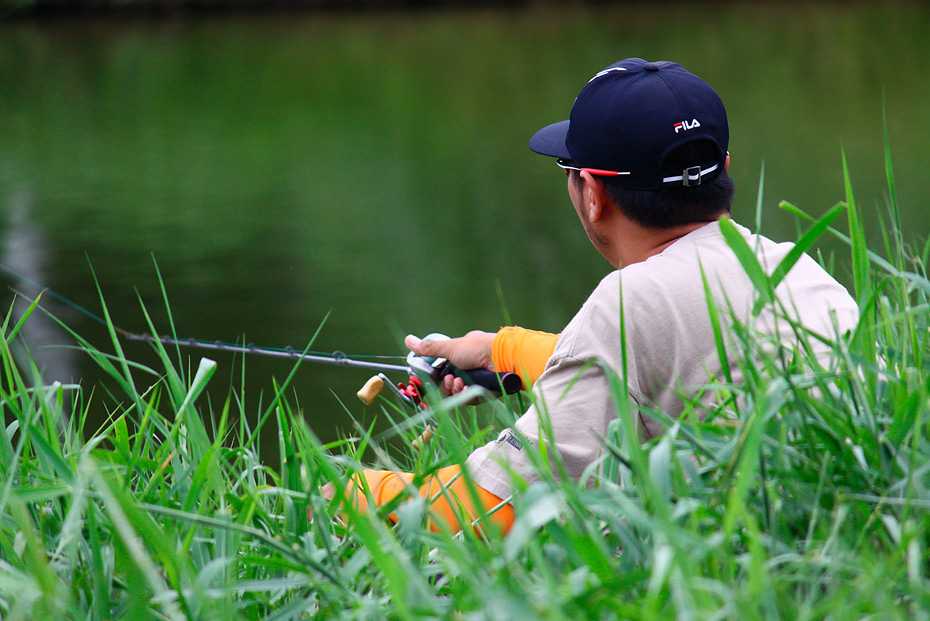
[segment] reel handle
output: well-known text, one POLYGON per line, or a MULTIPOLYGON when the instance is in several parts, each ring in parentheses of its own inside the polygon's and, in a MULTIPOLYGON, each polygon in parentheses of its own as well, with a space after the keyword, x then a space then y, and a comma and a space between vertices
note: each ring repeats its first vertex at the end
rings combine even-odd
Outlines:
POLYGON ((374 400, 382 390, 384 385, 384 380, 379 374, 369 379, 361 389, 357 392, 357 396, 367 405, 371 405, 374 400))

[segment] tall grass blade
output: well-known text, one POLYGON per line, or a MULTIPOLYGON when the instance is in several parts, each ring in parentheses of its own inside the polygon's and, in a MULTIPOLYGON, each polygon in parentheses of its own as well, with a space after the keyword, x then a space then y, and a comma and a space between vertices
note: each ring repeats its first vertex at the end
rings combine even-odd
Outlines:
POLYGON ((844 184, 846 196, 846 203, 848 211, 849 235, 851 247, 853 276, 855 287, 856 297, 861 307, 866 306, 866 302, 871 298, 871 284, 869 278, 869 261, 862 217, 854 198, 845 151, 842 151, 842 160, 844 184))
POLYGON ((734 252, 741 266, 755 288, 761 302, 758 308, 772 303, 774 299, 774 287, 759 261, 755 252, 736 228, 729 218, 720 218, 719 223, 721 232, 727 244, 734 252))
POLYGON ((898 269, 904 269, 903 264, 905 253, 902 224, 896 191, 892 161, 890 141, 887 118, 887 102, 883 91, 882 105, 884 165, 887 185, 890 210, 892 219, 892 232, 894 236, 896 254, 895 255, 898 269))

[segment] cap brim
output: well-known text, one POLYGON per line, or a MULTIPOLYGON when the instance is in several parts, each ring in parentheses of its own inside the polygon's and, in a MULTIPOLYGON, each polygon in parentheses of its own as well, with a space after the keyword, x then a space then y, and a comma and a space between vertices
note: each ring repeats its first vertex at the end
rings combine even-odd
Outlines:
POLYGON ((571 155, 568 150, 566 144, 566 138, 570 122, 566 120, 545 127, 536 132, 530 140, 529 145, 532 151, 544 155, 559 158, 571 159, 571 155))

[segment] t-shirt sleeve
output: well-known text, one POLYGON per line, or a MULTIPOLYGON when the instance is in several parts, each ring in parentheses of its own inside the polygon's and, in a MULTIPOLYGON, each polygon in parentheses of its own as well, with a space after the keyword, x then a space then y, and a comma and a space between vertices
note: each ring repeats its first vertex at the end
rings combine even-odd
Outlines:
POLYGON ((598 364, 571 358, 560 358, 552 361, 534 388, 536 402, 516 422, 513 427, 502 431, 496 440, 474 451, 465 462, 478 484, 495 495, 507 498, 513 491, 512 479, 516 477, 528 483, 538 480, 538 467, 532 463, 536 454, 551 456, 551 471, 557 479, 562 471, 555 464, 554 459, 560 459, 568 478, 579 480, 587 467, 596 461, 602 450, 609 423, 617 417, 617 410, 607 376, 598 364))
MULTIPOLYGON (((465 462, 477 483, 492 493, 505 497, 512 493, 514 478, 531 483, 539 478, 539 464, 535 464, 537 453, 541 459, 550 461, 553 477, 561 477, 563 471, 555 463, 555 458, 561 460, 565 476, 578 481, 603 452, 608 426, 617 418, 618 410, 611 378, 620 371, 621 343, 619 327, 619 278, 615 273, 603 281, 559 336, 545 369, 533 387, 534 403, 510 428, 501 432, 497 439, 475 450, 465 462)), ((640 424, 636 360, 627 360, 627 391, 616 396, 630 406, 637 428, 640 424)))
POLYGON ((514 372, 520 375, 525 389, 531 387, 542 374, 554 350, 559 335, 538 331, 530 330, 516 326, 501 328, 495 336, 492 348, 492 359, 496 369, 500 372, 514 372))

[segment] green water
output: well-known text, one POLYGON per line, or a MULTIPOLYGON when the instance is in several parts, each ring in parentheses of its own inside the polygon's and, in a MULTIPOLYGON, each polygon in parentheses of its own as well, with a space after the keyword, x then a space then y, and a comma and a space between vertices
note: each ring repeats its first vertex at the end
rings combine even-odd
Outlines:
MULTIPOLYGON (((930 157, 930 10, 918 2, 773 6, 706 4, 459 12, 247 15, 179 20, 75 20, 0 23, 0 263, 99 313, 91 264, 116 324, 131 331, 145 330, 139 297, 167 330, 153 258, 164 279, 177 332, 183 336, 303 347, 325 319, 313 349, 357 354, 400 354, 403 334, 492 329, 507 322, 558 332, 609 268, 590 247, 566 198, 564 177, 550 160, 531 154, 526 143, 536 128, 567 117, 573 97, 592 74, 627 56, 676 60, 711 83, 729 106, 733 175, 738 186, 734 217, 752 227, 762 162, 765 167, 762 231, 777 239, 793 238, 797 224, 776 208, 780 198, 819 214, 843 198, 840 152, 845 149, 859 203, 874 214, 887 209, 881 128, 885 102, 904 232, 921 242, 930 228, 925 212, 930 157)), ((368 422, 376 412, 354 399, 368 373, 308 365, 295 378, 294 393, 307 419, 323 439, 332 439, 355 418, 368 422)), ((38 320, 29 337, 49 379, 94 378, 91 366, 70 351, 45 347, 69 340, 38 320)), ((253 404, 291 369, 287 362, 248 357, 246 399, 253 404)), ((54 299, 47 304, 73 328, 103 347, 107 335, 95 321, 54 299)), ((240 361, 219 353, 214 399, 239 382, 240 361)), ((822 249, 848 283, 843 246, 829 243, 822 249)), ((1 283, 29 292, 31 284, 4 274, 1 283)), ((128 344, 129 355, 145 359, 146 345, 128 344)), ((877 217, 870 217, 870 238, 882 241, 877 217)))

